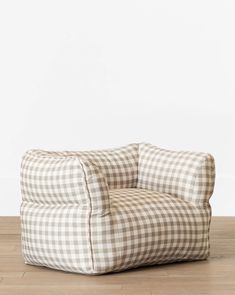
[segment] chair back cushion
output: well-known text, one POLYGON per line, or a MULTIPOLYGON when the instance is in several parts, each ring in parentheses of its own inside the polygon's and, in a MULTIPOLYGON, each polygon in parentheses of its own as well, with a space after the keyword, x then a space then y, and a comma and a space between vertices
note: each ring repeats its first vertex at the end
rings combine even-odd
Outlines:
POLYGON ((110 189, 123 188, 136 188, 137 184, 138 172, 138 144, 131 144, 126 146, 118 148, 112 149, 101 150, 93 151, 88 151, 74 152, 84 161, 88 161, 99 168, 102 173, 106 179, 108 185, 110 189))

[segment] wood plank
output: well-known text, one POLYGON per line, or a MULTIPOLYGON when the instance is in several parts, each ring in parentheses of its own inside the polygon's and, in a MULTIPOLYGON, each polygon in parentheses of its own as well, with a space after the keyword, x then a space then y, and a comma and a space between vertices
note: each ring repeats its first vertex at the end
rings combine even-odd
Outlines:
POLYGON ((66 288, 63 288, 55 286, 44 286, 40 285, 30 286, 0 286, 0 294, 3 295, 151 295, 150 291, 139 290, 136 288, 133 290, 127 290, 120 288, 116 289, 105 286, 102 288, 79 288, 76 286, 66 286, 66 288))
POLYGON ((0 219, 0 235, 3 234, 20 234, 20 217, 18 216, 1 216, 0 219))
POLYGON ((18 278, 23 277, 24 273, 25 272, 17 272, 11 271, 9 272, 0 272, 0 276, 1 280, 3 278, 9 277, 18 278))

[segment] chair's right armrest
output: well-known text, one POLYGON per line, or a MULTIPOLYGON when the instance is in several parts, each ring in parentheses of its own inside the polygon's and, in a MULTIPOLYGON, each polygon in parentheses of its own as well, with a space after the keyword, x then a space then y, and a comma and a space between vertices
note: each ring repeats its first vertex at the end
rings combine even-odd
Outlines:
POLYGON ((82 161, 79 157, 69 153, 70 152, 50 152, 38 150, 30 150, 23 156, 21 167, 21 192, 23 201, 37 204, 48 205, 71 205, 75 204, 85 209, 91 210, 92 214, 99 214, 103 215, 109 213, 110 208, 109 199, 109 192, 106 180, 99 169, 88 161, 82 161))
POLYGON ((174 151, 162 149, 149 144, 141 143, 139 146, 138 186, 139 188, 150 189, 160 192, 169 194, 199 206, 207 206, 210 198, 213 192, 215 177, 215 166, 213 157, 207 153, 184 151, 174 151))

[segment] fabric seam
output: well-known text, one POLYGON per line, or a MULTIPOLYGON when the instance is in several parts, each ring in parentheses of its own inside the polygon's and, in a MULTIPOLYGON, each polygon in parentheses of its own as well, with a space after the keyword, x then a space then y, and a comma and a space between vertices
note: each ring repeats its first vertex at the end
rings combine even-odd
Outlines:
POLYGON ((140 143, 137 143, 137 175, 136 184, 136 188, 138 188, 139 176, 139 162, 140 158, 139 160, 140 156, 139 158, 140 150, 140 143))
MULTIPOLYGON (((195 172, 194 177, 192 182, 193 190, 193 194, 195 194, 196 190, 196 183, 199 173, 200 175, 200 170, 203 165, 204 164, 205 164, 207 160, 207 156, 201 160, 195 170, 195 172)), ((209 199, 207 200, 203 199, 202 202, 200 202, 197 197, 193 202, 196 206, 197 207, 201 208, 200 207, 204 208, 208 206, 209 204, 209 199)))
POLYGON ((88 219, 89 235, 89 239, 88 237, 89 242, 91 258, 91 264, 92 270, 94 273, 94 256, 92 242, 91 227, 92 209, 92 204, 90 192, 88 187, 87 176, 86 170, 84 166, 84 163, 78 159, 77 159, 80 163, 85 177, 84 177, 86 189, 89 200, 89 207, 90 207, 88 219))

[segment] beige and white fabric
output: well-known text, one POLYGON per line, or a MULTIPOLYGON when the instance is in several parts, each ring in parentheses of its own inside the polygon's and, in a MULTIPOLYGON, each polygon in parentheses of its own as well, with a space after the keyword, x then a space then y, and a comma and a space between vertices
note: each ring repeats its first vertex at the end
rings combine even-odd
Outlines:
POLYGON ((209 240, 208 233, 211 217, 209 199, 213 191, 215 171, 213 158, 209 154, 201 153, 165 151, 150 144, 134 144, 118 149, 87 152, 50 152, 38 150, 28 151, 23 158, 21 169, 21 180, 22 202, 21 210, 22 242, 23 255, 26 263, 36 265, 41 265, 62 270, 87 274, 100 274, 108 272, 124 270, 142 265, 159 264, 176 261, 197 260, 206 259, 209 254, 209 240))
POLYGON ((167 193, 198 205, 207 205, 209 199, 213 192, 215 175, 214 158, 210 155, 211 154, 185 151, 172 151, 159 148, 149 144, 139 144, 138 182, 137 187, 167 193))

